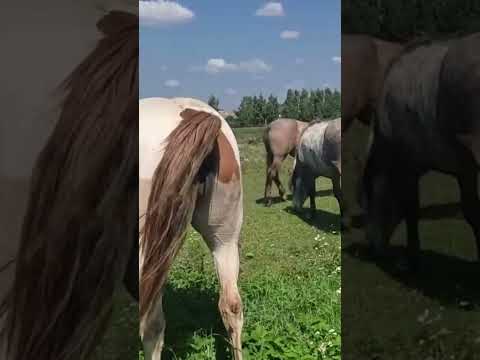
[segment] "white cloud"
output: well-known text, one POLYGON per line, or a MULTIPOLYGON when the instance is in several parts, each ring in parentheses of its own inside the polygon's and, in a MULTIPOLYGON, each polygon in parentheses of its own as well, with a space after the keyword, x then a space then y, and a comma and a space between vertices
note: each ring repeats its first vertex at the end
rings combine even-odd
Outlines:
POLYGON ((258 9, 257 10, 255 14, 257 16, 266 16, 271 17, 284 16, 285 14, 282 4, 279 2, 274 2, 272 1, 267 3, 262 7, 258 9))
POLYGON ((231 88, 227 88, 225 91, 225 94, 228 95, 232 96, 237 94, 237 91, 235 89, 231 88))
POLYGON ((223 72, 245 72, 255 74, 269 72, 273 69, 271 66, 261 59, 255 58, 237 63, 230 63, 222 58, 213 58, 208 60, 206 65, 203 67, 195 66, 191 66, 189 70, 193 72, 203 70, 210 74, 217 74, 223 72))
POLYGON ((215 74, 216 73, 230 71, 235 71, 238 69, 238 65, 231 63, 226 62, 224 59, 220 58, 211 58, 213 59, 209 59, 206 65, 205 69, 207 73, 215 74))
POLYGON ((288 40, 297 39, 300 37, 300 33, 299 31, 289 30, 285 30, 280 33, 280 38, 283 39, 288 40))
POLYGON ((303 58, 298 57, 298 58, 295 59, 295 64, 300 65, 304 64, 305 63, 305 59, 303 58))
POLYGON ((191 10, 175 2, 166 0, 140 0, 139 2, 140 24, 149 26, 160 25, 166 25, 183 23, 191 21, 195 15, 191 10))
POLYGON ((332 56, 332 61, 335 63, 340 64, 341 62, 341 57, 339 56, 334 56, 333 58, 332 56))
POLYGON ((171 87, 171 88, 180 86, 180 82, 177 80, 171 79, 173 80, 168 80, 164 82, 164 85, 167 87, 171 87))
POLYGON ((243 70, 247 72, 256 74, 260 73, 269 72, 272 70, 272 66, 267 64, 262 60, 257 58, 246 61, 240 62, 239 65, 239 69, 243 70))

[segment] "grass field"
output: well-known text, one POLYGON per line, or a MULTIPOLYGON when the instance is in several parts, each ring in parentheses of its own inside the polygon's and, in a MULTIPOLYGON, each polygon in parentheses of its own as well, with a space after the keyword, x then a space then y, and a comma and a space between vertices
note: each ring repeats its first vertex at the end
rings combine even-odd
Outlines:
MULTIPOLYGON (((422 249, 420 272, 410 275, 398 271, 394 264, 405 243, 405 228, 403 224, 395 232, 391 243, 396 246, 392 260, 380 266, 365 258, 362 228, 342 234, 342 323, 343 359, 426 359, 433 360, 462 359, 469 360, 480 359, 480 268, 476 261, 475 241, 471 229, 464 220, 458 205, 459 198, 456 183, 453 179, 444 175, 431 173, 421 180, 422 219, 420 223, 420 237, 422 249)), ((350 170, 344 167, 343 189, 350 193, 354 186, 350 170)), ((351 152, 359 150, 352 146, 344 150, 343 162, 347 162, 351 152)), ((349 134, 358 138, 365 129, 353 128, 349 134)), ((342 144, 355 145, 356 141, 352 138, 344 138, 342 144)))
MULTIPOLYGON (((265 208, 262 203, 265 167, 265 154, 261 138, 262 128, 235 130, 241 154, 244 189, 244 222, 242 234, 240 289, 244 304, 245 320, 243 338, 245 359, 259 360, 282 359, 311 360, 340 358, 340 246, 338 205, 330 190, 330 181, 320 180, 317 187, 323 195, 317 198, 318 214, 316 221, 308 223, 297 216, 288 212, 290 202, 277 203, 270 208, 265 208)), ((210 253, 199 235, 192 230, 173 268, 164 300, 167 323, 164 354, 166 359, 205 360, 230 358, 226 336, 217 308, 218 294, 218 285, 210 253)), ((290 159, 285 164, 281 180, 287 185, 287 175, 292 163, 290 159)))

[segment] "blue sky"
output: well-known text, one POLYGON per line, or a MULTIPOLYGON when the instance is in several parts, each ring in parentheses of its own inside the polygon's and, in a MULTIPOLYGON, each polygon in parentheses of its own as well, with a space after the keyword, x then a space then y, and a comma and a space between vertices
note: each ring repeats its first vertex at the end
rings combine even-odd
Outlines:
POLYGON ((168 97, 183 96, 207 99, 211 93, 220 98, 220 106, 228 111, 237 108, 242 96, 262 93, 267 96, 271 93, 283 99, 287 88, 320 88, 327 85, 332 88, 340 88, 340 61, 341 43, 340 0, 288 0, 271 2, 254 0, 187 0, 173 1, 156 0, 152 1, 140 1, 140 98, 156 96, 168 97))

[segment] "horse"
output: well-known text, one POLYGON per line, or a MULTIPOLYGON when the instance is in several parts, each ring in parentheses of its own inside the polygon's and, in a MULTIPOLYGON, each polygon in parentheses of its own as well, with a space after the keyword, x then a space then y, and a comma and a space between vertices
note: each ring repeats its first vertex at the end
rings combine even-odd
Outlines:
POLYGON ((272 201, 271 196, 272 179, 274 181, 279 191, 280 199, 284 201, 286 200, 285 190, 282 185, 279 177, 279 173, 282 163, 288 155, 295 157, 296 148, 302 131, 309 123, 283 117, 272 122, 264 129, 263 140, 266 152, 266 178, 264 200, 266 206, 271 206, 272 201))
POLYGON ((139 163, 140 195, 139 199, 140 245, 140 334, 143 342, 146 359, 160 359, 164 341, 165 321, 162 306, 162 297, 168 272, 182 245, 187 227, 190 223, 202 236, 212 253, 221 288, 218 306, 222 319, 230 338, 234 360, 242 360, 241 335, 243 323, 242 301, 237 285, 239 269, 239 239, 243 218, 241 166, 238 147, 233 133, 228 124, 217 111, 199 100, 184 98, 147 98, 139 101, 139 163))
POLYGON ((392 60, 396 58, 403 48, 403 45, 394 42, 386 41, 366 35, 342 35, 342 131, 346 132, 350 127, 355 118, 368 126, 374 113, 376 104, 382 86, 385 72, 392 60))
MULTIPOLYGON (((137 215, 138 178, 138 16, 135 12, 136 4, 131 11, 110 9, 105 13, 87 5, 58 3, 52 14, 41 3, 42 11, 34 14, 40 23, 35 23, 35 27, 49 28, 61 14, 76 14, 70 30, 78 34, 78 25, 96 19, 97 25, 83 36, 76 37, 83 44, 82 51, 70 48, 71 38, 66 41, 66 46, 70 51, 59 51, 54 60, 55 67, 35 72, 34 83, 30 78, 24 93, 16 95, 25 101, 25 106, 6 107, 7 115, 22 110, 22 115, 11 119, 30 122, 39 127, 36 116, 53 102, 50 93, 46 96, 43 92, 59 79, 67 69, 70 74, 57 90, 64 94, 58 113, 48 113, 53 129, 36 160, 28 158, 27 152, 22 153, 22 160, 34 163, 30 184, 29 197, 19 239, 20 244, 14 263, 14 281, 2 302, 1 311, 4 321, 1 329, 6 341, 6 354, 1 357, 18 360, 34 359, 47 360, 86 359, 92 354, 106 328, 113 305, 113 292, 128 278, 138 277, 138 265, 133 274, 127 275, 127 266, 133 267, 138 256, 135 246, 138 241, 137 215)), ((5 168, 23 177, 29 172, 28 165, 23 168, 4 161, 5 168)), ((44 129, 35 133, 36 140, 43 139, 44 129)), ((13 70, 9 69, 17 86, 19 82, 13 70)), ((131 294, 138 297, 138 290, 130 287, 131 294)), ((28 16, 22 6, 21 16, 28 16)), ((26 32, 35 38, 37 32, 26 32)), ((60 43, 53 42, 57 50, 60 43)), ((23 46, 22 51, 31 48, 23 46)), ((43 121, 48 129, 48 121, 43 121)))
POLYGON ((473 229, 477 247, 477 255, 480 260, 480 205, 477 183, 480 161, 480 32, 459 38, 444 40, 427 40, 410 45, 391 65, 387 73, 383 90, 380 99, 364 178, 367 214, 366 236, 371 245, 373 254, 379 257, 385 256, 386 246, 397 224, 405 219, 407 227, 407 251, 408 269, 414 270, 418 267, 420 246, 418 230, 419 212, 419 179, 428 171, 433 170, 455 176, 460 189, 462 209, 467 221, 473 229))
POLYGON ((341 118, 336 119, 327 121, 317 120, 311 122, 302 132, 297 151, 295 167, 291 179, 293 198, 293 209, 298 212, 301 211, 303 204, 308 196, 310 199, 310 217, 314 216, 316 211, 315 198, 315 179, 320 176, 327 177, 332 180, 333 190, 335 196, 342 210, 341 183, 341 118))

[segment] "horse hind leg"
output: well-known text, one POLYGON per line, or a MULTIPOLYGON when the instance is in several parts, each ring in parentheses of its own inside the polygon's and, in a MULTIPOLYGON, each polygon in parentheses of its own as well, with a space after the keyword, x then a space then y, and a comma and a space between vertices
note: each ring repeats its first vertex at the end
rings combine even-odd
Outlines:
POLYGON ((264 196, 265 206, 270 206, 271 204, 271 189, 273 177, 272 174, 272 169, 271 171, 273 160, 273 156, 271 153, 267 153, 267 161, 266 176, 265 191, 264 196))
MULTIPOLYGON (((219 239, 215 242, 215 246, 212 252, 218 277, 220 284, 220 294, 218 306, 224 325, 229 335, 233 352, 233 356, 235 360, 242 360, 242 354, 241 336, 243 325, 243 310, 241 297, 237 285, 239 269, 239 254, 238 243, 230 238, 224 240, 219 239)), ((220 235, 216 235, 218 238, 220 235)))
POLYGON ((282 201, 286 201, 286 193, 284 188, 280 180, 279 175, 280 170, 282 162, 283 162, 284 158, 276 156, 273 161, 272 168, 272 176, 275 183, 279 191, 279 195, 282 201))
POLYGON ((145 360, 161 360, 161 357, 164 344, 164 336, 166 323, 165 320, 162 305, 162 296, 160 295, 153 306, 151 311, 148 312, 140 322, 140 334, 144 350, 144 356, 145 360))

